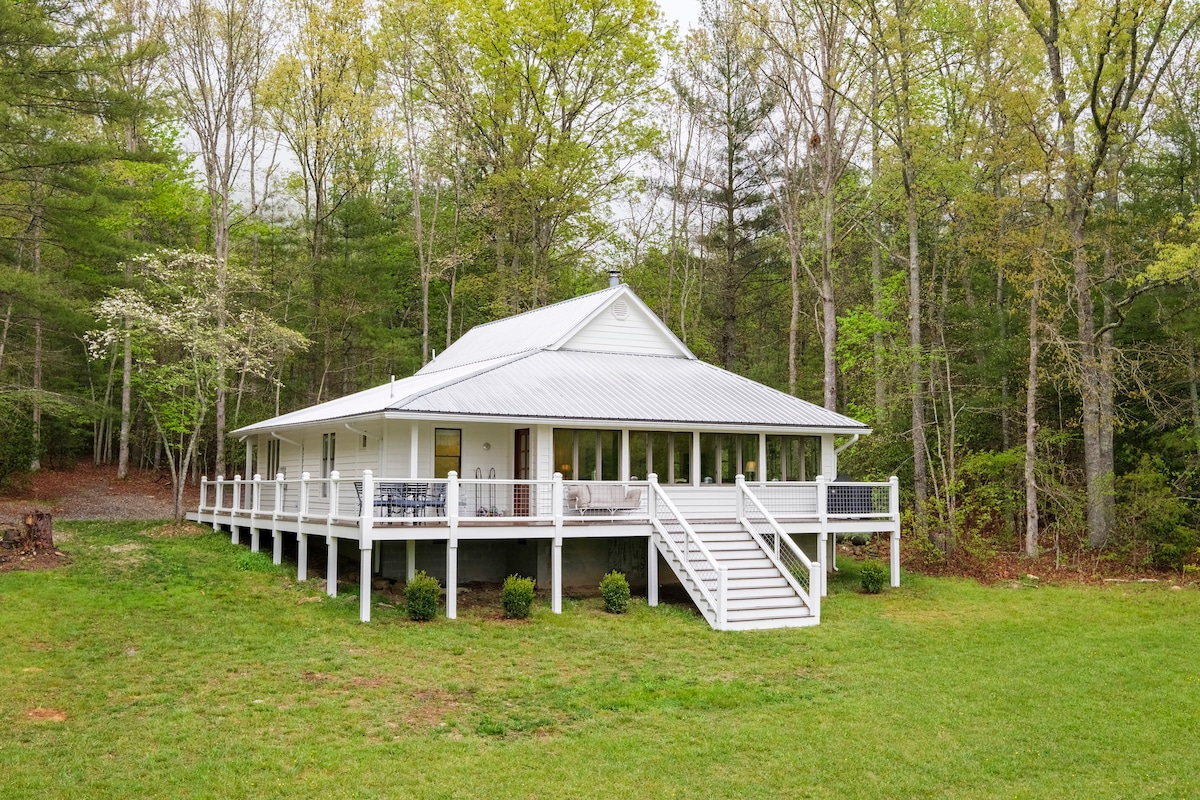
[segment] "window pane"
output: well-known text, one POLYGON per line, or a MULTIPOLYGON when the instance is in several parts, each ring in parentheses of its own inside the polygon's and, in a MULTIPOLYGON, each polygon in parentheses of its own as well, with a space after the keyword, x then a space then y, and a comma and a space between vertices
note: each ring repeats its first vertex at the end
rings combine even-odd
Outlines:
POLYGON ((747 481, 755 481, 759 479, 758 445, 759 440, 757 435, 741 435, 741 460, 742 473, 747 481))
POLYGON ((787 475, 786 480, 793 481, 807 480, 803 459, 803 447, 804 439, 800 437, 788 437, 786 450, 787 458, 787 475))
POLYGON ((766 477, 767 481, 778 481, 783 480, 783 454, 788 437, 776 436, 767 436, 767 454, 766 477))
POLYGON ((721 483, 734 483, 738 468, 738 459, 736 447, 736 437, 730 435, 720 434, 721 452, 721 483))
POLYGON ((445 478, 451 470, 461 474, 461 429, 445 429, 437 428, 434 432, 434 478, 445 478))
POLYGON ((651 452, 651 469, 658 477, 660 483, 670 483, 668 440, 668 433, 655 431, 649 437, 651 452))
POLYGON ((642 431, 631 431, 629 435, 630 439, 630 473, 631 479, 635 477, 645 479, 649 471, 647 464, 647 434, 642 431))
POLYGON ((578 442, 578 449, 577 478, 583 480, 598 480, 597 457, 598 453, 597 442, 597 430, 581 430, 577 432, 578 442))
POLYGON ((601 444, 601 480, 619 480, 620 456, 620 431, 600 431, 599 436, 601 444))
MULTIPOLYGON (((821 441, 819 437, 803 437, 805 442, 805 467, 807 476, 806 480, 814 480, 821 470, 820 463, 821 441)), ((832 480, 835 476, 825 476, 832 480)))
POLYGON ((692 433, 682 433, 676 432, 673 436, 674 449, 673 482, 677 484, 691 484, 691 470, 690 472, 692 433))
POLYGON ((573 467, 574 461, 574 431, 570 429, 563 429, 555 428, 553 434, 554 470, 562 473, 564 480, 573 480, 575 475, 573 467))
POLYGON ((720 477, 719 472, 718 446, 719 438, 717 434, 703 433, 700 436, 701 464, 701 483, 716 483, 720 477))

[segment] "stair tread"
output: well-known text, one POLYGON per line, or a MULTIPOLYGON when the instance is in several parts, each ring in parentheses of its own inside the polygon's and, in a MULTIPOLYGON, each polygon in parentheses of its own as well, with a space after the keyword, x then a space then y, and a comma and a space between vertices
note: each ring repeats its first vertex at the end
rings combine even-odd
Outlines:
POLYGON ((764 619, 774 619, 811 616, 811 610, 806 606, 798 607, 740 609, 736 610, 732 609, 726 611, 726 619, 730 621, 744 621, 764 619))

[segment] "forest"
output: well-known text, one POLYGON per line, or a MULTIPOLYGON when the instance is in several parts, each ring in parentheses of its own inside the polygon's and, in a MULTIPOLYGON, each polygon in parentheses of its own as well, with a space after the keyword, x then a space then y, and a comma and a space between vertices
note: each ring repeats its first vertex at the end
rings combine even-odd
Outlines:
POLYGON ((0 484, 20 486, 32 471, 83 461, 167 472, 177 486, 198 475, 232 474, 242 454, 226 434, 240 425, 411 374, 473 325, 603 287, 614 269, 700 358, 869 423, 875 431, 843 454, 844 471, 856 479, 901 476, 909 544, 930 565, 1007 553, 1194 571, 1200 554, 1200 399, 1195 292, 1200 271, 1200 3, 1182 0, 703 0, 697 25, 681 31, 647 0, 0 0, 0 484))

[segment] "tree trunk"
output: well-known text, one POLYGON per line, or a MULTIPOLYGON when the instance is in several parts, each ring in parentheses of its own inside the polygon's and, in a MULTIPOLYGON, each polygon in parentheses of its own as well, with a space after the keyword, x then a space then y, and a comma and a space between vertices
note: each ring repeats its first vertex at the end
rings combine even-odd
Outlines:
POLYGON ((920 269, 918 239, 919 220, 917 206, 914 168, 910 161, 904 167, 906 188, 908 239, 908 269, 910 366, 909 370, 912 431, 914 454, 914 485, 915 509, 919 526, 923 527, 925 523, 927 492, 927 469, 925 437, 925 413, 922 375, 923 361, 921 326, 920 269))
POLYGON ((1036 464, 1037 404, 1039 341, 1038 318, 1041 288, 1040 278, 1035 275, 1031 294, 1029 320, 1029 366, 1026 397, 1026 426, 1024 475, 1026 502, 1025 555, 1030 558, 1036 558, 1039 550, 1038 539, 1039 535, 1038 490, 1036 480, 1036 464))

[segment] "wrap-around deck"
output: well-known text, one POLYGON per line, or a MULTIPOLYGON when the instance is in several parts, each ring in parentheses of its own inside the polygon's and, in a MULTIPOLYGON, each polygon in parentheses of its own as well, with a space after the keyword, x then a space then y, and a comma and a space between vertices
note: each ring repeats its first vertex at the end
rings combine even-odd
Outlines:
POLYGON ((310 537, 323 537, 329 550, 327 592, 336 596, 338 540, 355 541, 360 558, 360 620, 369 621, 371 577, 379 568, 381 542, 406 541, 406 577, 413 576, 417 541, 446 541, 446 615, 455 618, 459 541, 548 539, 550 546, 550 587, 552 611, 562 612, 562 544, 565 539, 647 537, 648 602, 657 605, 659 556, 671 569, 715 629, 817 624, 827 569, 832 567, 836 533, 889 533, 891 584, 899 585, 899 496, 897 479, 876 483, 829 482, 821 476, 810 482, 747 482, 740 474, 733 484, 661 485, 653 474, 643 481, 564 481, 558 473, 551 480, 461 479, 451 472, 447 479, 385 480, 366 470, 358 477, 314 478, 304 472, 299 478, 203 479, 197 512, 187 515, 195 521, 229 530, 235 543, 248 531, 252 550, 259 550, 261 533, 271 534, 274 562, 281 563, 283 535, 296 536, 297 580, 307 580, 310 537), (768 585, 790 598, 763 610, 768 585))

